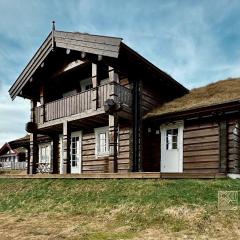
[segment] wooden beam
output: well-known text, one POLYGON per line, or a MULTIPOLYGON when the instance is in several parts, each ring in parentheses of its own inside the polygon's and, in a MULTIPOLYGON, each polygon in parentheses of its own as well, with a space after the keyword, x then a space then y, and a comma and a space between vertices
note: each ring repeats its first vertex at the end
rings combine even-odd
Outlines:
POLYGON ((219 168, 219 172, 224 173, 228 172, 227 171, 227 167, 228 147, 227 140, 228 142, 227 129, 227 122, 225 121, 221 121, 219 124, 219 162, 220 166, 219 168))
POLYGON ((93 88, 91 92, 92 96, 92 109, 96 110, 98 106, 97 101, 98 103, 98 91, 97 84, 98 86, 97 77, 97 65, 93 63, 92 64, 92 82, 93 88))
POLYGON ((110 173, 114 173, 118 171, 117 155, 118 148, 117 144, 118 132, 118 119, 117 114, 113 114, 115 115, 109 115, 109 171, 110 173))
POLYGON ((35 174, 36 172, 36 165, 38 161, 38 151, 37 134, 35 133, 31 133, 30 136, 30 151, 29 168, 29 174, 35 174))
POLYGON ((70 173, 70 129, 69 124, 66 120, 63 124, 63 147, 62 170, 62 174, 70 173))

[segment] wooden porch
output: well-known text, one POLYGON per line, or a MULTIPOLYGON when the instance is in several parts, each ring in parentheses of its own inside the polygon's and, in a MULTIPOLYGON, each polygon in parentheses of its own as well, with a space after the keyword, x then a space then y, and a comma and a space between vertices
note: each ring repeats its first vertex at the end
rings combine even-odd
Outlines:
POLYGON ((99 173, 91 174, 93 173, 77 174, 49 174, 17 175, 0 175, 0 178, 8 178, 29 179, 67 179, 65 178, 72 179, 209 179, 226 178, 226 175, 224 174, 219 173, 215 174, 211 173, 170 173, 148 172, 130 172, 128 173, 99 173))

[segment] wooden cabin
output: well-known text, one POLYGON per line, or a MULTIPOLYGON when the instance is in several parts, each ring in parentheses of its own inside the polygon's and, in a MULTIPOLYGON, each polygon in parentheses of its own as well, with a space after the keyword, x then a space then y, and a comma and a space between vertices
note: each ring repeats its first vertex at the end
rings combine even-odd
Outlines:
POLYGON ((193 90, 181 97, 161 105, 151 111, 144 116, 143 145, 143 171, 156 171, 156 169, 162 172, 190 173, 201 174, 232 174, 240 174, 240 100, 240 78, 235 79, 229 79, 221 81, 199 88, 193 90))
POLYGON ((177 82, 170 76, 156 67, 125 44, 120 38, 92 35, 86 33, 57 31, 53 24, 53 29, 10 89, 9 93, 13 100, 18 96, 29 99, 31 103, 31 119, 26 125, 26 129, 30 134, 30 150, 29 173, 34 175, 44 165, 48 172, 64 174, 69 173, 95 173, 136 172, 142 170, 142 121, 144 115, 158 105, 187 93, 187 89, 177 82), (40 135, 47 136, 51 141, 39 144, 36 138, 40 135))
POLYGON ((121 38, 92 35, 86 33, 57 31, 53 24, 53 29, 8 92, 13 100, 18 96, 29 99, 31 103, 31 119, 26 125, 26 129, 30 134, 30 142, 29 173, 47 172, 58 174, 104 173, 155 172, 185 174, 219 174, 235 173, 239 172, 238 129, 239 97, 230 91, 239 85, 239 80, 231 80, 202 88, 190 91, 176 81, 170 76, 152 64, 124 43, 121 38), (42 142, 38 141, 39 136, 45 136, 42 142), (227 85, 228 93, 222 94, 225 90, 227 85))

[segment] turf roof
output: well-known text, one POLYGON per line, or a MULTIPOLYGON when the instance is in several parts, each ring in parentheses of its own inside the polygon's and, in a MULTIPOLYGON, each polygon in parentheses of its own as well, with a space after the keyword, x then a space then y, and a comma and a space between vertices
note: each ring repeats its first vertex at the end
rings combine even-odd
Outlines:
POLYGON ((145 118, 164 115, 166 114, 199 108, 233 101, 240 100, 240 78, 231 78, 219 81, 208 85, 203 87, 197 88, 192 89, 189 93, 179 98, 177 98, 160 106, 157 107, 145 115, 144 119, 145 118))

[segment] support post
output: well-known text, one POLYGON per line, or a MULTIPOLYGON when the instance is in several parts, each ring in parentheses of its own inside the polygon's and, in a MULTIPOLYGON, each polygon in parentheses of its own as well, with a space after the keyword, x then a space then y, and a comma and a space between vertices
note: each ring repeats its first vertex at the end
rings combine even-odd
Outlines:
POLYGON ((97 109, 98 105, 98 91, 97 84, 98 86, 97 79, 97 65, 93 63, 92 64, 92 82, 93 88, 91 92, 92 92, 92 109, 95 110, 97 109))
POLYGON ((62 173, 65 174, 70 173, 70 141, 70 129, 69 124, 66 120, 63 124, 63 166, 62 173))
POLYGON ((38 151, 37 138, 37 134, 35 133, 31 133, 30 136, 30 157, 29 164, 30 162, 29 167, 29 174, 34 174, 36 173, 38 157, 38 151))
POLYGON ((109 98, 114 100, 116 102, 118 101, 117 88, 116 90, 117 85, 114 83, 119 83, 119 78, 117 72, 116 74, 113 68, 109 66, 109 83, 110 85, 109 98))
POLYGON ((118 164, 117 160, 118 150, 118 117, 116 113, 113 115, 109 115, 109 171, 110 173, 114 173, 118 171, 118 164))
POLYGON ((220 167, 219 169, 221 173, 226 173, 227 171, 227 138, 227 122, 225 121, 221 121, 219 124, 219 151, 220 151, 219 155, 220 159, 219 164, 220 162, 220 167))
MULTIPOLYGON (((29 174, 35 174, 36 172, 36 167, 38 159, 38 147, 37 138, 37 134, 38 133, 34 132, 30 134, 30 146, 29 163, 29 174)), ((35 110, 36 106, 37 105, 35 100, 31 100, 31 122, 36 122, 35 110)))
POLYGON ((58 161, 59 157, 59 137, 58 135, 54 135, 53 137, 52 135, 52 170, 53 174, 55 174, 59 173, 59 165, 58 161))

